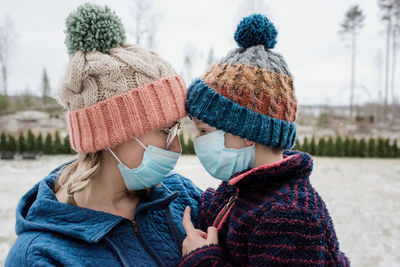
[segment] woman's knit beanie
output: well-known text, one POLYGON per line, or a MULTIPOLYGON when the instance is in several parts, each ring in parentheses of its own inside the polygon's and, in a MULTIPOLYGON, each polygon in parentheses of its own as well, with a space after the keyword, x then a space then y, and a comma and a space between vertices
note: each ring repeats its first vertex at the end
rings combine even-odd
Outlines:
POLYGON ((268 18, 258 13, 244 18, 239 24, 234 37, 239 47, 215 64, 210 67, 201 78, 195 79, 189 87, 186 106, 189 115, 198 119, 205 123, 224 131, 272 148, 285 149, 293 147, 296 139, 296 127, 295 123, 297 111, 297 101, 295 95, 292 76, 282 56, 270 50, 275 46, 278 32, 268 18))
POLYGON ((125 31, 119 17, 107 7, 86 3, 70 14, 66 21, 66 43, 70 57, 69 65, 59 92, 60 101, 68 110, 67 118, 71 145, 76 152, 94 152, 117 145, 186 116, 185 106, 186 96, 186 88, 184 82, 176 73, 170 64, 155 53, 135 45, 126 43, 125 31))

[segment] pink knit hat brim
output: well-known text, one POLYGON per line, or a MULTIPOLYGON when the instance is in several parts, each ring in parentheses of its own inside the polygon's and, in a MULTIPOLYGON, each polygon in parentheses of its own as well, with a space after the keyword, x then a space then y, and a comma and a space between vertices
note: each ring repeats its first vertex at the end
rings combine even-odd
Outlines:
POLYGON ((144 85, 85 108, 71 111, 68 112, 68 122, 71 146, 75 151, 87 153, 102 150, 108 147, 113 147, 165 125, 182 118, 186 116, 185 104, 186 102, 186 87, 184 81, 178 76, 171 76, 144 85))

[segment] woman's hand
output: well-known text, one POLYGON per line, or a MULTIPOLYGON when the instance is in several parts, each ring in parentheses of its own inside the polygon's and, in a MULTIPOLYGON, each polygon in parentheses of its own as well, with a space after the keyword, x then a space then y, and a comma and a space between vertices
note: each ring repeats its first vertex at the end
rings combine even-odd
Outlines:
POLYGON ((185 209, 182 222, 185 229, 187 235, 183 242, 182 247, 182 252, 183 256, 198 248, 208 245, 214 244, 218 244, 218 233, 216 227, 209 227, 206 233, 198 229, 195 229, 191 221, 190 208, 188 205, 185 209))

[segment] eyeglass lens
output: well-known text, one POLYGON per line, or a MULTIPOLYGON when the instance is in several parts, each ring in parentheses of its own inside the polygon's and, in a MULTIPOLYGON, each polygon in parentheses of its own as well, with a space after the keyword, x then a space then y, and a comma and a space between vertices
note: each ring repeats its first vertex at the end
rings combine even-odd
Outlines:
POLYGON ((167 143, 166 148, 168 149, 171 144, 175 138, 178 134, 180 127, 180 123, 176 123, 170 130, 167 138, 167 143))

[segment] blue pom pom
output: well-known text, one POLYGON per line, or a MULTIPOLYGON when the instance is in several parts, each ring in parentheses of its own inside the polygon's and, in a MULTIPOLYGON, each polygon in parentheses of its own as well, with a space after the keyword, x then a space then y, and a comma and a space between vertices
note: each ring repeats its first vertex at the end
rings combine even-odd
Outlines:
POLYGON ((259 14, 256 14, 243 18, 239 24, 235 33, 234 38, 237 43, 239 47, 246 48, 257 45, 263 45, 267 49, 271 49, 275 46, 278 33, 272 22, 268 18, 263 15, 259 14))

